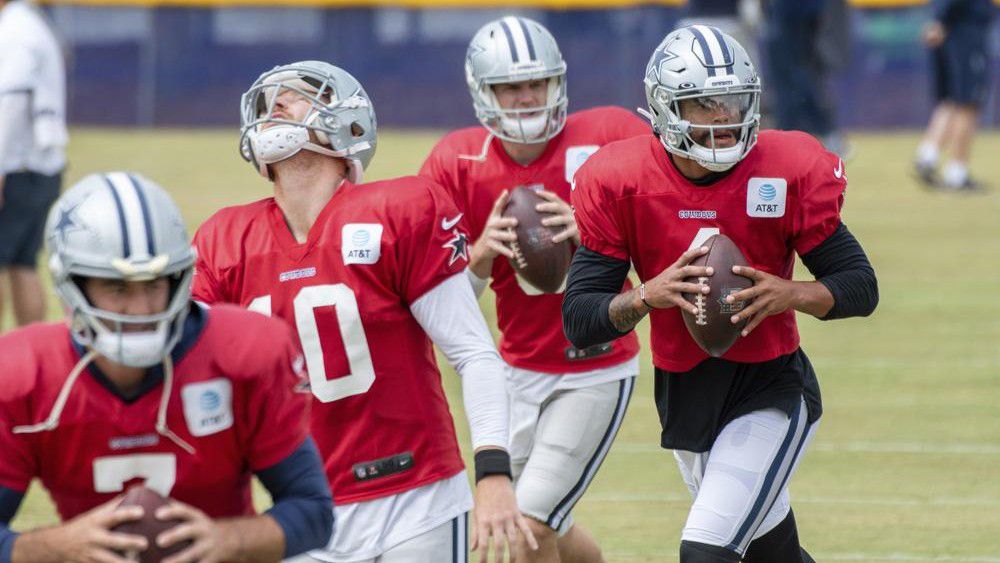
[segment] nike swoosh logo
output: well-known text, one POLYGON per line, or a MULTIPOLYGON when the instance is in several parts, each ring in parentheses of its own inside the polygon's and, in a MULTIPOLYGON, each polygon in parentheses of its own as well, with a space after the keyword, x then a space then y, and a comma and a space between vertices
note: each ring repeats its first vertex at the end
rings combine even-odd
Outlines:
POLYGON ((441 228, 447 231, 452 229, 460 221, 463 216, 463 213, 460 213, 452 219, 442 218, 441 224, 441 228))
POLYGON ((843 162, 842 160, 838 160, 838 165, 833 171, 834 176, 838 179, 841 179, 843 175, 844 168, 843 167, 843 162))

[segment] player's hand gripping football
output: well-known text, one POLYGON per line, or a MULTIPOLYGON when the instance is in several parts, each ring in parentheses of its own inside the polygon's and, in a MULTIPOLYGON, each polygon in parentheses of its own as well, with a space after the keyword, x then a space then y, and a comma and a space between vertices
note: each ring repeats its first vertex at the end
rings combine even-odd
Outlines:
POLYGON ((157 544, 165 548, 184 541, 192 541, 191 545, 179 553, 164 560, 164 563, 219 563, 223 561, 237 560, 240 554, 240 540, 228 534, 213 520, 199 509, 173 499, 170 504, 157 510, 156 517, 161 520, 177 520, 178 524, 157 536, 157 544))
POLYGON ((678 306, 695 315, 699 312, 695 305, 685 300, 683 294, 690 294, 709 293, 709 286, 683 281, 687 278, 696 277, 710 277, 714 273, 713 268, 689 265, 692 261, 708 252, 708 247, 702 246, 690 249, 682 254, 677 261, 653 278, 644 282, 645 296, 645 302, 650 306, 657 309, 664 309, 678 306))
MULTIPOLYGON (((143 508, 136 506, 119 507, 122 498, 120 496, 72 519, 62 525, 52 529, 45 546, 56 552, 52 559, 70 563, 128 563, 128 559, 120 553, 147 549, 147 540, 141 536, 116 532, 111 530, 120 524, 141 519, 143 515, 143 508)), ((15 544, 15 555, 17 552, 17 544, 15 544)))
POLYGON ((543 190, 535 192, 547 202, 538 204, 535 208, 538 212, 550 214, 550 216, 542 219, 541 224, 548 227, 565 227, 551 239, 556 243, 571 239, 578 247, 581 243, 579 233, 572 207, 555 193, 543 190))
POLYGON ((504 190, 495 201, 487 220, 482 234, 472 247, 470 259, 470 269, 479 277, 485 279, 490 277, 493 261, 499 254, 512 259, 514 255, 508 244, 518 239, 513 229, 517 224, 517 219, 512 217, 503 217, 502 214, 509 200, 510 195, 508 190, 504 190))
POLYGON ((763 321, 766 317, 781 313, 795 306, 797 287, 796 282, 779 277, 757 269, 745 266, 733 266, 732 273, 748 278, 754 282, 753 286, 725 297, 727 302, 741 301, 752 302, 739 313, 731 317, 731 322, 737 324, 748 318, 747 326, 741 331, 741 336, 746 336, 763 321))
POLYGON ((495 563, 504 562, 505 551, 511 555, 509 561, 515 562, 514 547, 519 532, 524 535, 524 539, 532 550, 538 550, 538 544, 517 504, 511 480, 505 475, 487 475, 477 483, 475 494, 475 503, 471 547, 475 551, 479 551, 479 563, 488 563, 491 542, 495 555, 495 563))

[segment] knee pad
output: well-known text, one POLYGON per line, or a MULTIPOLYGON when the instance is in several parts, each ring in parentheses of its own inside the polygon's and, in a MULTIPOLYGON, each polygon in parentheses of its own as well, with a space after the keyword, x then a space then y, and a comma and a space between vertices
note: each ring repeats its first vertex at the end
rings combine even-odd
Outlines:
POLYGON ((741 560, 738 553, 722 547, 685 540, 681 542, 680 551, 680 563, 737 563, 741 560))

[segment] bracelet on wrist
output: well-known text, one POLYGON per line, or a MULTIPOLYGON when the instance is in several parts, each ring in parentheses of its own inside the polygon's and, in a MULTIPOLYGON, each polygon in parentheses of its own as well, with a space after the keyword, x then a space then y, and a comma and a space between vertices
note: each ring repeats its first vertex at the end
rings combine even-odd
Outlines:
POLYGON ((640 300, 645 307, 650 311, 655 308, 647 302, 645 298, 645 284, 640 282, 639 290, 639 294, 640 300))

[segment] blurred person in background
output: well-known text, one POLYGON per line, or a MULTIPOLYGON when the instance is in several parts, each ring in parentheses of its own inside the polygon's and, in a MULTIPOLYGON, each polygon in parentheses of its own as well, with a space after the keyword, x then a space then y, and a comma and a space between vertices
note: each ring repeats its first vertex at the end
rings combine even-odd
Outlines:
POLYGON ((849 16, 845 0, 773 0, 768 6, 766 45, 768 64, 767 82, 773 85, 775 104, 774 126, 779 129, 805 131, 819 139, 827 149, 844 158, 849 152, 848 143, 836 124, 836 108, 828 91, 830 74, 844 67, 849 57, 850 42, 849 31, 849 16))
POLYGON ((915 167, 918 178, 928 187, 959 191, 981 191, 985 186, 969 176, 968 164, 980 109, 989 95, 989 62, 988 39, 993 8, 989 0, 932 0, 932 20, 926 25, 923 35, 924 43, 930 48, 933 78, 933 91, 936 103, 923 139, 916 152, 915 167), (937 169, 939 158, 946 149, 949 153, 949 159, 939 175, 937 169))
MULTIPOLYGON (((46 309, 44 292, 36 268, 46 211, 58 197, 66 161, 64 151, 68 138, 65 122, 66 91, 65 86, 65 65, 60 45, 51 28, 37 8, 27 0, 0 0, 0 272, 8 272, 15 320, 21 325, 43 320, 46 309)), ((2 320, 3 295, 0 291, 0 324, 2 320)))

